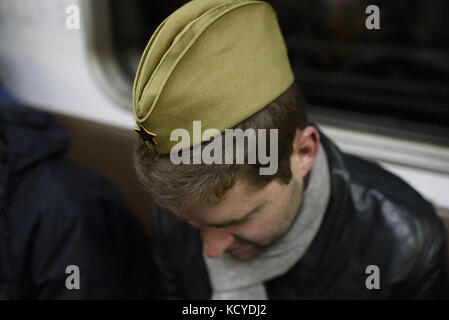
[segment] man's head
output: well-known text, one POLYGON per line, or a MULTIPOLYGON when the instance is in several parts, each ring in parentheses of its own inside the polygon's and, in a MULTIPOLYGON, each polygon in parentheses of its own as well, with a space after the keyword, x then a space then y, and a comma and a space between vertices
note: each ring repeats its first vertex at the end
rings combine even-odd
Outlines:
POLYGON ((154 201, 201 230, 206 255, 217 257, 226 250, 235 258, 244 259, 251 258, 286 232, 293 222, 300 205, 304 179, 312 167, 318 149, 319 137, 315 128, 308 127, 302 97, 295 83, 284 40, 273 7, 265 1, 241 0, 192 0, 177 10, 161 23, 151 38, 141 58, 133 87, 134 113, 141 138, 136 147, 136 167, 138 175, 152 196, 154 201), (188 156, 195 159, 193 149, 203 147, 212 151, 209 158, 226 159, 207 164, 191 160, 189 164, 175 164, 172 157, 180 150, 189 150, 188 156), (228 148, 225 131, 231 129, 258 131, 251 139, 241 139, 228 148), (264 168, 266 163, 259 152, 266 141, 270 145, 264 150, 277 150, 276 166, 264 168), (195 125, 199 120, 203 129, 215 131, 213 135, 195 134, 195 125), (173 140, 179 134, 189 137, 178 142, 173 140), (212 147, 223 144, 223 153, 212 147), (275 174, 259 175, 262 171, 271 173, 274 167, 275 174), (254 161, 254 146, 257 146, 257 157, 254 161), (234 156, 234 161, 225 161, 234 156), (273 131, 275 139, 271 141, 273 131))
MULTIPOLYGON (((204 252, 211 257, 219 257, 225 250, 236 259, 246 260, 258 254, 263 247, 270 244, 287 232, 295 218, 301 203, 301 197, 304 186, 304 179, 310 171, 318 151, 319 137, 317 130, 312 127, 306 127, 307 122, 304 103, 298 88, 294 83, 289 89, 266 107, 235 127, 244 130, 251 128, 256 130, 278 128, 278 172, 274 175, 259 175, 260 163, 252 164, 193 164, 173 164, 168 155, 160 155, 148 148, 142 139, 138 139, 135 157, 138 175, 152 196, 154 201, 162 206, 170 209, 174 215, 200 229, 202 235, 204 252)), ((245 140, 245 151, 249 141, 245 140)))

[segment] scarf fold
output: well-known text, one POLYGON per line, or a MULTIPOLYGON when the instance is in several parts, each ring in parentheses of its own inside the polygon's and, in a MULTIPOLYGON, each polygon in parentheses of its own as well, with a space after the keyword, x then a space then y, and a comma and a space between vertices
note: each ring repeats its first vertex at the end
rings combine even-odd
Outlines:
POLYGON ((305 253, 318 231, 326 211, 330 196, 330 174, 326 156, 320 143, 318 154, 311 170, 308 186, 304 192, 300 209, 292 225, 286 234, 265 249, 259 256, 247 261, 241 261, 234 259, 226 252, 217 258, 208 258, 203 251, 203 256, 208 272, 213 291, 212 300, 245 300, 249 299, 260 300, 267 299, 267 294, 263 282, 267 281, 283 274, 293 267, 305 253))

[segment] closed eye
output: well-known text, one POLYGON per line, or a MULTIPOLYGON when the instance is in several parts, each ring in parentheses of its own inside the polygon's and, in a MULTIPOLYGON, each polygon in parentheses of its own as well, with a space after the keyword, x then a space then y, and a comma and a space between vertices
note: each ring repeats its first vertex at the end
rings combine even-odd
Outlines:
POLYGON ((233 220, 226 222, 214 224, 209 224, 209 226, 216 228, 223 228, 235 225, 241 224, 250 220, 251 216, 256 213, 258 212, 264 207, 265 203, 263 203, 252 210, 248 213, 242 218, 237 220, 233 220))

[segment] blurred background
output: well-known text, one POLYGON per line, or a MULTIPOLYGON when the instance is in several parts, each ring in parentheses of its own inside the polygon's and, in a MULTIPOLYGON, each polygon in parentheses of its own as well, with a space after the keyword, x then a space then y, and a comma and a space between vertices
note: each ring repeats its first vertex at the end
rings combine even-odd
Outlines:
MULTIPOLYGON (((449 2, 444 0, 357 1, 353 0, 272 0, 285 38, 296 79, 302 89, 307 102, 309 115, 344 151, 379 163, 403 178, 433 203, 441 215, 449 215, 449 26, 447 20, 449 2), (373 4, 380 8, 380 30, 367 30, 365 7, 373 4)), ((135 0, 0 0, 0 80, 5 90, 21 103, 52 112, 64 121, 71 134, 71 145, 66 157, 99 171, 111 179, 120 187, 132 209, 143 223, 149 228, 149 201, 135 180, 131 160, 134 123, 131 100, 132 81, 142 52, 156 27, 171 13, 188 1, 174 0, 155 1, 135 0), (66 7, 74 4, 80 8, 80 29, 66 29, 66 7)))

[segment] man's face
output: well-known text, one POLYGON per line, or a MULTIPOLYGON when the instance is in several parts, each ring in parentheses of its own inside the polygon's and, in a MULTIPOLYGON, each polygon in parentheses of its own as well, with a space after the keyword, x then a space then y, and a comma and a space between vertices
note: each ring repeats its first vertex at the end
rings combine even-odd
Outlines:
POLYGON ((218 205, 201 207, 190 210, 171 210, 174 214, 200 229, 203 243, 203 249, 208 256, 212 258, 217 257, 226 252, 234 258, 240 260, 248 260, 260 254, 264 247, 268 246, 282 236, 288 231, 297 215, 302 201, 303 185, 304 178, 311 169, 318 151, 319 141, 319 134, 315 127, 308 127, 301 131, 298 129, 293 142, 293 150, 290 160, 290 167, 292 174, 292 178, 288 186, 275 179, 263 188, 258 190, 242 180, 238 180, 234 186, 226 193, 224 198, 218 205))
POLYGON ((203 243, 203 249, 208 257, 215 258, 226 252, 234 258, 240 260, 248 260, 258 255, 264 247, 268 246, 287 232, 292 224, 300 207, 303 184, 302 179, 298 181, 294 176, 288 185, 275 180, 258 191, 245 182, 240 180, 225 194, 225 199, 216 206, 197 208, 190 210, 184 210, 173 212, 178 216, 185 220, 193 226, 200 229, 203 243))

